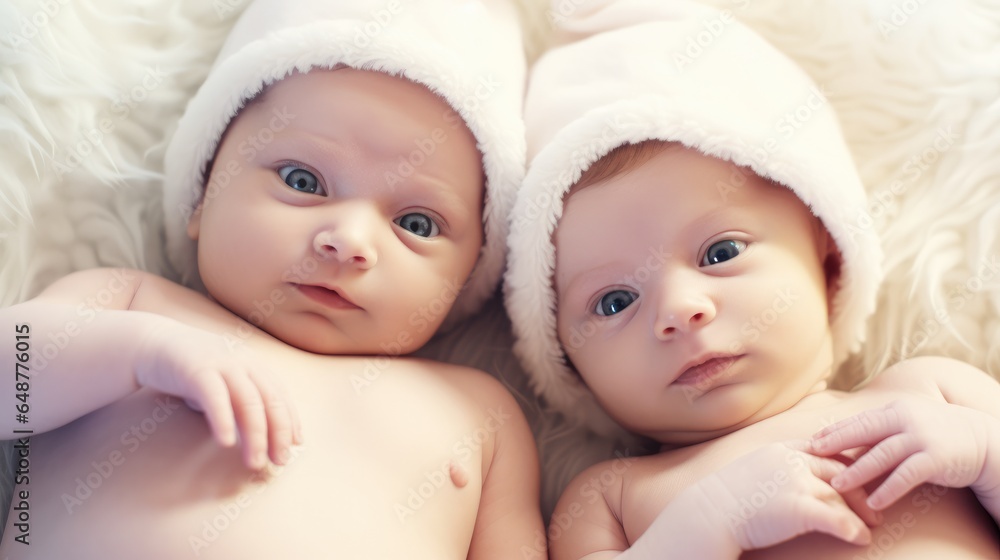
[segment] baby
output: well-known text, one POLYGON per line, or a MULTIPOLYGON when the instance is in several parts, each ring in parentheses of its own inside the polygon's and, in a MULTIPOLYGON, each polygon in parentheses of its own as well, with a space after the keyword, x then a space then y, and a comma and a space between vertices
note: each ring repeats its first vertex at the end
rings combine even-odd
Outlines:
POLYGON ((0 325, 19 336, 2 358, 17 369, 16 392, 2 392, 4 438, 15 439, 16 483, 0 558, 429 558, 512 558, 541 531, 536 450, 529 428, 512 395, 491 376, 467 368, 399 357, 421 347, 443 323, 466 318, 494 291, 502 268, 508 208, 523 171, 523 129, 519 124, 524 67, 514 15, 500 2, 434 1, 419 5, 260 0, 247 7, 204 85, 192 100, 168 148, 165 210, 170 256, 189 284, 202 285, 209 296, 138 270, 89 270, 59 280, 34 299, 1 311, 0 325))
POLYGON ((795 65, 728 15, 680 2, 645 4, 636 0, 581 12, 566 25, 578 40, 554 48, 537 63, 530 76, 525 115, 532 163, 513 211, 506 303, 519 340, 516 349, 540 394, 569 418, 608 433, 610 422, 662 443, 658 455, 610 460, 581 472, 565 489, 548 527, 552 559, 642 558, 996 558, 1000 552, 1000 385, 980 370, 946 358, 918 358, 896 364, 853 393, 827 389, 828 380, 861 339, 878 283, 878 248, 871 232, 854 226, 864 206, 864 191, 825 98, 795 65), (698 58, 684 57, 686 42, 721 20, 725 29, 698 58), (794 120, 800 105, 810 109, 810 118, 794 120))

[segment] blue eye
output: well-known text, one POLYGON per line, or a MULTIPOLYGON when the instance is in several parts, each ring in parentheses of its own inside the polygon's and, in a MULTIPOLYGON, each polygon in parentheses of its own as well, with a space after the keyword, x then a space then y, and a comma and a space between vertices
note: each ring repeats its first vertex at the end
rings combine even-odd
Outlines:
POLYGON ((287 165, 278 170, 279 175, 285 183, 293 189, 303 193, 314 194, 325 194, 316 176, 312 173, 300 167, 292 165, 287 165))
POLYGON ((741 254, 747 247, 746 242, 735 240, 722 240, 711 245, 708 249, 701 263, 702 266, 708 266, 724 262, 734 258, 741 254))
POLYGON ((632 292, 621 290, 614 290, 602 296, 597 305, 595 311, 598 315, 607 316, 618 314, 630 305, 637 299, 638 295, 632 292))
POLYGON ((402 228, 417 236, 428 238, 433 237, 439 234, 439 227, 431 218, 424 214, 420 213, 408 213, 394 221, 402 228))

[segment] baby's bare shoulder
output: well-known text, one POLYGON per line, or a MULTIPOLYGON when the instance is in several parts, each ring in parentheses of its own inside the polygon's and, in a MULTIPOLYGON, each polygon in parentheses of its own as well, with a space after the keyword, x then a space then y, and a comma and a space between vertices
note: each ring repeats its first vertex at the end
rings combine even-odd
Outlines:
POLYGON ((660 482, 676 474, 676 469, 663 459, 668 457, 669 453, 645 456, 631 456, 617 451, 614 457, 592 465, 578 473, 564 492, 564 495, 577 494, 583 496, 591 496, 599 493, 611 501, 619 501, 624 485, 644 485, 655 480, 660 482))
POLYGON ((620 520, 626 507, 636 507, 651 496, 664 496, 664 490, 676 484, 670 481, 676 474, 676 470, 658 464, 658 455, 636 457, 618 453, 615 457, 595 464, 579 472, 563 490, 555 510, 557 516, 576 518, 585 514, 592 517, 606 516, 606 520, 620 520))
POLYGON ((39 294, 38 299, 77 306, 85 310, 125 310, 148 311, 166 315, 177 306, 200 309, 221 307, 205 296, 191 289, 146 271, 124 268, 93 268, 74 272, 55 281, 39 294))
POLYGON ((941 389, 951 386, 971 384, 975 385, 987 380, 988 375, 976 368, 964 362, 949 358, 937 356, 925 356, 900 361, 880 373, 866 388, 900 390, 940 396, 941 389))
POLYGON ((424 406, 435 408, 440 412, 450 411, 454 418, 463 418, 460 422, 456 421, 452 427, 472 432, 477 440, 482 440, 484 457, 491 457, 497 446, 513 448, 529 447, 534 448, 534 441, 529 426, 516 397, 499 381, 485 372, 473 368, 421 359, 397 358, 392 362, 393 374, 401 381, 397 389, 403 388, 410 396, 424 400, 424 406))
POLYGON ((74 272, 55 281, 39 294, 38 299, 73 305, 84 305, 109 309, 128 309, 130 303, 138 289, 151 274, 140 270, 121 268, 94 268, 74 272))
POLYGON ((517 406, 515 397, 505 385, 494 377, 481 370, 466 366, 419 358, 396 359, 393 366, 398 371, 406 373, 433 377, 451 388, 456 389, 470 402, 482 405, 490 405, 511 404, 517 406))
POLYGON ((908 392, 939 399, 952 403, 988 411, 995 410, 995 404, 1000 397, 1000 382, 985 372, 969 364, 950 358, 935 356, 929 356, 905 360, 893 365, 878 376, 866 389, 908 392))

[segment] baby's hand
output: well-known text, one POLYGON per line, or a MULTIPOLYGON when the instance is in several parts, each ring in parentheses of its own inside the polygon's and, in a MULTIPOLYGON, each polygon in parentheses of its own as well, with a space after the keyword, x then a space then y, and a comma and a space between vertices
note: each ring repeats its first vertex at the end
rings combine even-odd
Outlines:
POLYGON ((854 544, 865 545, 871 541, 870 527, 881 522, 880 516, 865 506, 865 493, 860 489, 842 493, 833 489, 828 482, 845 469, 844 464, 832 458, 818 457, 803 451, 809 447, 807 442, 773 443, 738 459, 717 472, 699 481, 698 485, 715 511, 741 550, 749 550, 771 546, 810 532, 825 533, 854 544))
POLYGON ((990 423, 996 420, 980 410, 914 396, 895 401, 881 408, 869 410, 831 425, 814 435, 811 443, 814 454, 826 456, 861 447, 871 447, 849 467, 832 479, 832 486, 841 491, 855 489, 882 475, 889 475, 868 498, 868 504, 877 511, 890 506, 920 484, 929 483, 956 488, 972 486, 977 492, 997 489, 981 488, 987 476, 986 462, 990 423))
POLYGON ((260 469, 266 466, 267 454, 275 464, 285 464, 291 445, 301 444, 301 430, 297 413, 290 400, 271 374, 254 359, 251 351, 241 347, 232 347, 224 337, 171 320, 158 328, 146 341, 142 360, 135 369, 137 384, 183 398, 191 407, 204 413, 215 439, 228 448, 236 443, 237 425, 245 464, 252 469, 260 469))

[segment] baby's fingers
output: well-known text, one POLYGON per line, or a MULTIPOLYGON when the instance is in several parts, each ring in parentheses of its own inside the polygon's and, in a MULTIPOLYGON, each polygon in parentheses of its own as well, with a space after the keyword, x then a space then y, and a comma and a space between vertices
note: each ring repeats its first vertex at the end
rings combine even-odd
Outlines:
POLYGON ((915 451, 912 438, 904 434, 897 434, 882 441, 859 457, 853 464, 831 480, 831 485, 839 491, 847 491, 861 486, 880 476, 890 472, 915 451))
POLYGON ((202 398, 198 400, 192 399, 184 399, 188 401, 193 401, 196 406, 191 407, 204 414, 214 438, 224 447, 233 446, 236 442, 236 422, 233 412, 233 407, 227 385, 218 374, 197 376, 206 384, 202 387, 202 398))
POLYGON ((865 523, 867 527, 875 527, 881 525, 884 519, 881 513, 872 508, 867 501, 868 495, 863 488, 854 488, 856 489, 840 493, 841 497, 850 509, 865 523))
POLYGON ((285 464, 288 460, 291 445, 301 438, 297 435, 300 429, 298 415, 287 396, 264 376, 251 373, 251 378, 257 387, 262 400, 267 422, 269 456, 275 464, 285 464))
POLYGON ((929 480, 935 473, 934 460, 926 453, 919 452, 910 456, 897 467, 892 473, 871 495, 868 499, 868 503, 873 509, 880 510, 887 508, 919 485, 929 480))
POLYGON ((233 408, 240 431, 240 437, 242 442, 244 463, 250 468, 257 470, 265 467, 267 462, 268 428, 263 399, 257 386, 248 375, 236 374, 226 375, 226 381, 232 401, 233 408))
POLYGON ((818 499, 805 499, 801 504, 799 514, 805 525, 805 532, 822 532, 856 545, 868 545, 871 541, 871 532, 865 522, 842 502, 831 502, 818 499))
POLYGON ((811 440, 812 452, 821 455, 830 455, 854 448, 871 445, 899 432, 901 428, 901 422, 898 411, 891 405, 881 408, 868 410, 833 424, 816 433, 811 440))
POLYGON ((809 460, 810 471, 823 483, 824 491, 817 491, 816 496, 820 498, 825 497, 830 504, 842 501, 869 527, 873 527, 882 523, 882 516, 872 509, 866 501, 867 493, 861 488, 857 488, 846 491, 837 491, 832 488, 831 481, 842 476, 846 469, 843 463, 834 459, 811 456, 809 460))

